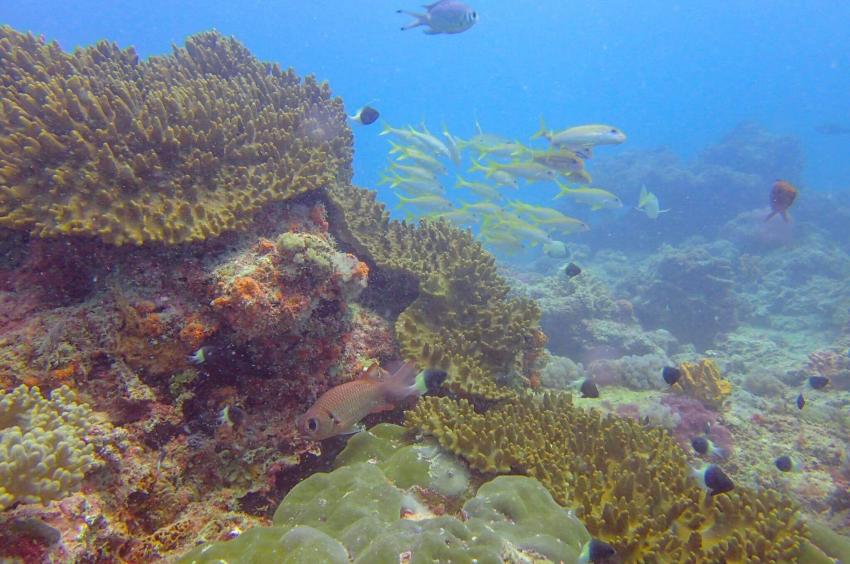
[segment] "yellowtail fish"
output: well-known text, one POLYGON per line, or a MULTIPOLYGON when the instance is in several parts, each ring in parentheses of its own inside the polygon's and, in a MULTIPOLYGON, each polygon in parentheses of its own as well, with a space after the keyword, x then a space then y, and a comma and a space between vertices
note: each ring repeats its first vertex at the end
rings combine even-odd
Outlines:
POLYGON ((521 216, 529 219, 533 222, 537 222, 547 220, 556 221, 569 217, 559 211, 550 207, 539 206, 516 200, 509 201, 509 207, 521 216))
POLYGON ((458 175, 455 187, 460 188, 465 188, 469 190, 473 193, 484 198, 492 200, 498 200, 502 198, 502 195, 497 188, 491 185, 479 182, 472 182, 464 179, 458 175))
POLYGON ((478 171, 483 171, 488 178, 497 172, 505 172, 517 178, 521 178, 531 181, 542 181, 553 180, 557 177, 555 171, 538 163, 527 161, 515 161, 508 163, 503 163, 489 162, 486 167, 474 160, 469 172, 478 171))
POLYGON ((589 231, 590 227, 584 222, 578 219, 563 214, 559 217, 551 217, 543 219, 538 219, 536 223, 551 233, 558 233, 564 235, 571 235, 575 233, 589 231))
POLYGON ((387 184, 394 188, 400 188, 409 194, 416 195, 436 195, 440 196, 444 194, 444 189, 437 181, 430 179, 414 177, 403 177, 396 174, 382 176, 378 184, 387 184))
POLYGON ((545 151, 530 151, 532 160, 559 172, 562 176, 572 179, 579 178, 586 182, 591 182, 591 178, 584 167, 584 159, 579 156, 576 152, 565 148, 558 148, 545 151))
POLYGON ((553 198, 556 199, 563 197, 568 197, 578 203, 591 206, 591 210, 610 209, 622 208, 623 204, 619 197, 614 194, 603 189, 590 187, 570 188, 559 181, 556 181, 560 189, 560 193, 553 198))
POLYGON ((409 198, 396 193, 396 197, 400 200, 398 207, 407 206, 415 207, 423 210, 438 211, 446 211, 452 209, 452 203, 438 195, 425 195, 409 198))
POLYGON ((390 163, 390 168, 389 172, 398 172, 405 173, 413 177, 430 179, 432 180, 436 180, 437 176, 434 172, 430 170, 415 164, 411 165, 405 165, 395 161, 390 163))
POLYGON ((502 212, 502 208, 497 204, 489 202, 476 202, 474 203, 466 203, 462 205, 461 209, 465 210, 478 215, 499 216, 502 212))
POLYGON ((433 212, 423 216, 424 218, 434 220, 441 219, 445 219, 459 226, 470 227, 477 224, 479 220, 477 216, 468 210, 463 208, 446 211, 433 212))
POLYGON ((543 137, 547 139, 552 145, 570 148, 592 147, 601 145, 622 144, 626 139, 626 135, 618 128, 608 125, 599 124, 575 126, 557 132, 547 129, 543 118, 541 118, 541 126, 539 131, 533 135, 532 139, 543 137))
POLYGON ((394 136, 410 143, 416 143, 416 136, 407 128, 395 128, 386 123, 385 122, 379 135, 385 135, 394 136))
POLYGON ((471 147, 477 149, 478 147, 499 145, 511 143, 509 139, 495 134, 483 132, 479 122, 476 119, 475 124, 476 133, 473 137, 466 141, 461 141, 464 147, 471 147))
POLYGON ((425 150, 430 152, 434 155, 450 158, 451 157, 450 152, 444 143, 430 133, 423 122, 421 132, 410 126, 409 130, 414 137, 416 143, 425 150))
POLYGON ((443 164, 430 155, 414 147, 406 147, 391 142, 391 147, 390 154, 399 154, 396 160, 402 160, 409 159, 415 161, 419 167, 425 168, 437 174, 446 174, 446 169, 443 164))
POLYGON ((524 251, 524 245, 521 240, 517 238, 514 234, 504 231, 497 231, 489 233, 481 233, 480 238, 481 242, 490 249, 506 254, 511 255, 524 251))
POLYGON ((476 148, 478 151, 480 156, 487 157, 493 155, 501 157, 510 157, 516 153, 522 153, 523 146, 517 142, 513 141, 509 141, 507 142, 489 145, 477 145, 476 148))
POLYGON ((495 171, 489 177, 493 182, 499 186, 505 186, 516 190, 519 188, 519 184, 516 178, 510 174, 504 171, 495 171))
POLYGON ((669 209, 660 210, 660 204, 658 198, 652 193, 646 190, 645 186, 642 186, 638 204, 636 209, 646 214, 648 218, 655 220, 658 218, 659 214, 669 212, 669 209))
POLYGON ((443 128, 442 135, 446 138, 445 145, 449 151, 450 157, 455 166, 459 166, 461 162, 461 155, 460 140, 452 135, 448 130, 445 124, 443 124, 443 128))
POLYGON ((545 231, 525 221, 518 216, 514 214, 502 212, 493 216, 491 221, 488 219, 482 227, 482 232, 490 234, 496 231, 506 231, 510 233, 520 240, 526 240, 530 242, 532 246, 539 244, 549 244, 551 240, 545 231))
POLYGON ((296 425, 302 436, 311 440, 323 440, 337 435, 351 433, 357 423, 367 415, 394 409, 396 404, 412 396, 417 396, 439 387, 446 378, 446 373, 438 370, 424 370, 418 373, 413 364, 406 362, 391 374, 376 365, 372 365, 359 379, 344 383, 327 390, 305 413, 296 419, 296 425))

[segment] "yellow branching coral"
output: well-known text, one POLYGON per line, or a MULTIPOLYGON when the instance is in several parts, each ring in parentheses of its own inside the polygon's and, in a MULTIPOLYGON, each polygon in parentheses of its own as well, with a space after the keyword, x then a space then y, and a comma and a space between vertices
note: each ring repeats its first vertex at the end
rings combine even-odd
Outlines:
POLYGON ((421 398, 416 407, 407 413, 406 426, 436 438, 444 448, 464 458, 473 469, 486 473, 520 473, 540 480, 560 503, 574 507, 590 533, 613 544, 626 561, 655 562, 693 562, 796 561, 805 532, 794 507, 773 492, 753 492, 740 487, 708 504, 689 471, 686 456, 666 431, 656 428, 646 428, 634 421, 574 407, 570 396, 548 394, 541 397, 529 396, 506 401, 479 414, 468 401, 431 397, 421 398))
POLYGON ((727 396, 731 395, 732 385, 728 380, 723 379, 715 362, 709 359, 703 359, 697 363, 682 363, 679 367, 682 376, 674 387, 679 389, 686 395, 698 400, 711 409, 720 409, 727 396))
POLYGON ((74 234, 94 236, 113 244, 156 242, 174 244, 201 240, 247 226, 261 207, 338 181, 347 183, 351 180, 352 137, 340 99, 332 99, 328 86, 308 77, 303 82, 292 72, 258 61, 238 41, 210 31, 189 38, 184 48, 175 48, 172 55, 140 61, 132 48, 124 50, 104 41, 69 54, 34 37, 0 26, 0 226, 24 230, 41 237, 74 234))
POLYGON ((389 220, 384 207, 376 202, 374 193, 351 186, 338 185, 328 189, 331 225, 340 240, 370 266, 370 281, 365 297, 373 296, 377 306, 398 314, 395 326, 403 357, 416 360, 423 365, 449 368, 448 386, 458 393, 489 399, 503 399, 514 395, 509 388, 514 387, 530 372, 543 345, 538 328, 539 310, 533 301, 509 296, 509 287, 497 272, 494 258, 475 241, 469 232, 460 230, 443 221, 425 221, 416 226, 389 220))
POLYGON ((22 385, 11 392, 0 396, 0 511, 17 502, 30 503, 45 503, 66 496, 78 487, 85 474, 96 462, 92 445, 85 443, 83 439, 86 428, 91 424, 92 412, 88 407, 78 404, 74 392, 66 387, 54 390, 49 399, 45 399, 38 388, 22 385))

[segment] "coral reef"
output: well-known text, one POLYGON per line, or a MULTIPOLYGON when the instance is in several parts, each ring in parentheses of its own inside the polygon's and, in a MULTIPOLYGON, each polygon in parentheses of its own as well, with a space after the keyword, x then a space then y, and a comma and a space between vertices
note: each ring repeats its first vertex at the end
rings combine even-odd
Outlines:
POLYGON ((536 557, 551 561, 575 561, 589 534, 572 513, 559 506, 540 483, 528 477, 502 475, 481 485, 474 496, 458 507, 462 520, 449 514, 445 497, 433 498, 431 488, 442 484, 444 476, 427 466, 439 458, 453 459, 444 453, 422 458, 405 454, 411 448, 423 448, 409 443, 402 427, 380 425, 358 436, 337 459, 337 470, 315 474, 294 487, 275 512, 273 527, 252 529, 231 541, 198 547, 179 561, 186 563, 212 562, 237 556, 241 559, 280 558, 309 558, 326 562, 397 562, 467 561, 498 562, 536 557))
POLYGON ((106 41, 65 54, 58 46, 5 27, 0 28, 0 91, 3 105, 0 115, 0 225, 47 237, 69 234, 94 236, 113 244, 156 242, 174 244, 204 239, 247 227, 262 206, 337 182, 351 181, 352 138, 340 100, 331 99, 329 88, 310 77, 301 82, 294 73, 257 60, 239 42, 211 31, 194 36, 170 55, 141 61, 132 48, 123 50, 106 41))
POLYGON ((468 402, 441 398, 424 398, 406 416, 407 425, 436 438, 444 448, 463 457, 475 471, 526 474, 541 480, 559 503, 574 507, 592 535, 613 543, 623 559, 652 562, 671 561, 713 561, 743 559, 794 561, 806 534, 794 507, 775 493, 738 488, 706 505, 700 491, 687 474, 684 454, 663 429, 645 429, 635 422, 573 407, 569 396, 547 394, 541 399, 526 398, 507 402, 478 414, 468 402))
POLYGON ((709 408, 714 410, 722 408, 723 403, 732 391, 732 384, 723 378, 716 363, 710 359, 703 359, 696 363, 683 363, 679 365, 681 376, 680 380, 671 387, 686 395, 699 401, 709 408))
POLYGON ((18 503, 44 503, 64 497, 78 488, 86 473, 97 464, 93 445, 86 442, 85 437, 94 415, 88 407, 77 402, 75 393, 65 386, 53 391, 49 398, 44 398, 38 388, 22 385, 0 396, 0 511, 18 503))
POLYGON ((539 310, 531 300, 509 296, 509 286, 496 272, 495 261, 470 235, 444 222, 423 221, 417 227, 389 220, 383 205, 376 203, 374 193, 351 186, 336 185, 328 188, 330 225, 337 238, 357 256, 369 264, 371 290, 363 297, 367 304, 379 299, 382 308, 398 315, 395 325, 402 355, 423 365, 449 368, 450 378, 446 384, 455 392, 490 399, 510 397, 510 387, 517 387, 537 369, 545 338, 537 327, 539 310))
POLYGON ((843 346, 842 350, 831 349, 815 351, 809 354, 809 359, 804 371, 808 373, 814 373, 829 378, 831 385, 839 389, 846 390, 850 389, 850 356, 847 352, 847 348, 843 346))
POLYGON ((732 330, 737 326, 736 301, 733 292, 734 280, 730 256, 734 255, 734 250, 728 242, 701 245, 687 244, 676 247, 663 245, 649 261, 645 270, 633 275, 627 284, 632 290, 635 312, 643 325, 649 328, 666 328, 681 341, 693 343, 699 350, 709 347, 720 333, 732 330))

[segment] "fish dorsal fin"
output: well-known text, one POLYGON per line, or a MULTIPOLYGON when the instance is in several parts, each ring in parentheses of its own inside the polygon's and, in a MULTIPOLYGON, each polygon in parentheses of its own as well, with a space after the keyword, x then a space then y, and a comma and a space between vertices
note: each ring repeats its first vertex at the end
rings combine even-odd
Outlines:
POLYGON ((642 185, 640 194, 639 198, 638 207, 640 208, 646 205, 648 201, 649 197, 649 194, 646 189, 645 186, 642 185))
POLYGON ((380 381, 385 374, 382 374, 384 371, 377 362, 372 364, 368 367, 360 371, 358 375, 357 379, 363 380, 380 381))

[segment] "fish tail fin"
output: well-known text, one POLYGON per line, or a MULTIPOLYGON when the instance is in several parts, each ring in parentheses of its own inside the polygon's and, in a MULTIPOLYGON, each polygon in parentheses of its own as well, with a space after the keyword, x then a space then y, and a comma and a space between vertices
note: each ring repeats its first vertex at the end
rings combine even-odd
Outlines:
POLYGON ((543 116, 541 116, 540 121, 540 129, 535 133, 531 137, 531 139, 536 139, 541 137, 548 138, 549 133, 546 127, 545 120, 543 116))
POLYGON ((400 207, 405 204, 409 203, 412 199, 404 196, 397 192, 393 192, 399 201, 400 202, 397 207, 400 207))
POLYGON ((455 187, 466 187, 470 185, 470 182, 466 180, 458 174, 457 176, 456 174, 457 180, 455 184, 455 187))
POLYGON ((412 395, 421 393, 417 387, 417 369, 413 363, 406 361, 381 382, 380 386, 385 400, 389 403, 394 403, 402 400, 412 395))
POLYGON ((490 168, 483 166, 478 160, 474 159, 472 161, 472 165, 469 170, 469 172, 473 172, 480 171, 485 172, 488 176, 492 173, 490 168))
POLYGON ((554 180, 558 187, 560 191, 553 199, 558 199, 568 195, 572 190, 565 184, 558 179, 556 177, 554 180))
POLYGON ((427 24, 427 15, 410 11, 404 10, 397 10, 396 13, 407 15, 414 18, 414 20, 405 25, 400 28, 403 32, 404 31, 415 28, 427 24))
POLYGON ((418 373, 415 378, 414 387, 419 396, 429 392, 433 392, 440 388, 448 376, 447 371, 433 368, 426 368, 418 373))
POLYGON ((383 136, 384 135, 392 135, 394 131, 394 127, 393 129, 388 122, 383 122, 381 132, 380 130, 379 135, 383 136))

